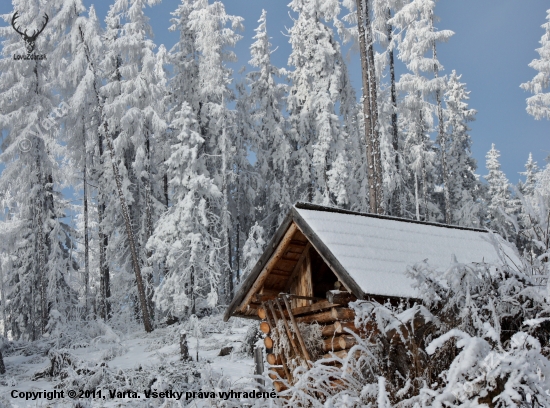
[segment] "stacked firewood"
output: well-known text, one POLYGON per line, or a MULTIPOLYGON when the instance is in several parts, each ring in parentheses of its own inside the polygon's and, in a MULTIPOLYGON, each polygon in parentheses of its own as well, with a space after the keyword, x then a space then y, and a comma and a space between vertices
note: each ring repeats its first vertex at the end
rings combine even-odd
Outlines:
POLYGON ((267 335, 264 339, 269 367, 269 375, 274 381, 274 386, 277 392, 282 391, 285 387, 281 380, 286 379, 292 384, 292 368, 301 365, 306 368, 311 367, 313 350, 308 350, 302 334, 299 328, 299 324, 312 324, 317 323, 321 325, 322 345, 322 358, 328 358, 333 353, 341 358, 345 357, 349 349, 356 344, 355 338, 346 329, 359 333, 353 322, 355 315, 353 310, 347 307, 348 303, 357 299, 349 292, 338 290, 328 291, 326 299, 285 294, 280 294, 274 299, 261 303, 262 305, 258 310, 258 316, 263 320, 260 324, 260 330, 267 335), (284 339, 289 349, 275 355, 274 338, 284 339), (292 308, 290 300, 294 298, 307 300, 312 303, 307 306, 292 308))

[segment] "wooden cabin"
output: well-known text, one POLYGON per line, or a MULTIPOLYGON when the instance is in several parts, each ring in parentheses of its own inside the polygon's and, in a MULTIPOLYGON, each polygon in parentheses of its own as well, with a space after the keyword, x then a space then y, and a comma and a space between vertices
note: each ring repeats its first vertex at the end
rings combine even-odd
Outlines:
POLYGON ((418 298, 411 279, 405 274, 408 266, 426 260, 434 268, 446 270, 454 259, 460 262, 496 262, 499 254, 490 240, 487 231, 433 223, 426 223, 392 217, 360 213, 298 202, 290 211, 253 269, 242 284, 225 313, 224 321, 234 316, 261 320, 260 328, 267 335, 264 342, 268 350, 267 359, 273 374, 291 380, 292 360, 305 365, 329 352, 342 356, 355 344, 354 338, 345 329, 356 330, 353 324, 354 313, 347 303, 357 299, 373 299, 396 302, 418 298), (309 350, 303 330, 315 324, 322 339, 317 342, 322 352, 309 350))

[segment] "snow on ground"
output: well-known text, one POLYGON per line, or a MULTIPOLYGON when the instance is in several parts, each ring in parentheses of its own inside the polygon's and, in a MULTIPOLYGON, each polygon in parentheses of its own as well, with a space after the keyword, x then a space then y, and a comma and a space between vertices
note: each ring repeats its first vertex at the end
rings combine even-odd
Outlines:
MULTIPOLYGON (((255 383, 251 377, 254 371, 253 360, 244 351, 243 343, 250 323, 238 318, 224 324, 221 315, 207 317, 197 321, 192 326, 188 323, 159 328, 148 334, 141 329, 127 333, 116 332, 102 322, 89 322, 89 327, 75 328, 74 332, 61 334, 58 338, 31 343, 14 343, 4 348, 4 359, 7 372, 0 379, 0 408, 37 407, 74 407, 79 400, 82 407, 133 407, 186 406, 193 401, 183 399, 146 398, 145 390, 192 392, 208 389, 205 383, 210 384, 209 390, 226 391, 233 389, 244 389, 255 383), (190 356, 195 360, 198 348, 199 362, 183 363, 180 358, 179 336, 182 329, 186 329, 190 356), (43 397, 26 401, 23 393, 44 391, 53 392, 55 386, 58 391, 64 391, 64 397, 50 400, 43 397), (67 397, 68 391, 81 389, 96 390, 96 396, 77 400, 67 397), (112 398, 109 392, 117 391, 136 391, 138 399, 128 395, 112 398), (51 370, 54 355, 58 357, 54 376, 35 374, 51 370), (226 356, 218 356, 222 347, 233 346, 233 352, 226 356), (23 398, 14 398, 12 393, 23 396, 23 398), (99 389, 103 395, 98 396, 99 389)), ((197 399, 191 406, 204 406, 209 400, 197 399)))

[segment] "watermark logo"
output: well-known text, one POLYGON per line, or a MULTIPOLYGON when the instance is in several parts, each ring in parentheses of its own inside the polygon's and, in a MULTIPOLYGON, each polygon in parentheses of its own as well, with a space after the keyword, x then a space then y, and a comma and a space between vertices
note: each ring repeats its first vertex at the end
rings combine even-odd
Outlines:
MULTIPOLYGON (((69 110, 69 105, 65 102, 61 102, 58 107, 54 108, 50 114, 46 117, 42 119, 40 123, 47 133, 51 129, 58 126, 55 120, 63 117, 68 114, 69 110)), ((19 140, 18 145, 19 150, 23 153, 26 153, 30 151, 33 145, 31 141, 28 138, 24 137, 19 140)), ((31 135, 40 138, 44 138, 44 133, 41 128, 38 124, 34 124, 33 128, 30 132, 31 135)))
POLYGON ((33 31, 34 32, 30 35, 27 34, 28 29, 25 29, 25 31, 21 31, 21 28, 16 26, 16 19, 19 17, 16 11, 12 18, 11 24, 13 28, 24 40, 27 53, 27 55, 18 55, 14 54, 14 60, 41 60, 46 59, 46 55, 42 54, 38 55, 33 53, 35 47, 35 43, 37 38, 43 31, 48 24, 49 18, 47 14, 44 14, 44 18, 45 20, 41 28, 33 31))

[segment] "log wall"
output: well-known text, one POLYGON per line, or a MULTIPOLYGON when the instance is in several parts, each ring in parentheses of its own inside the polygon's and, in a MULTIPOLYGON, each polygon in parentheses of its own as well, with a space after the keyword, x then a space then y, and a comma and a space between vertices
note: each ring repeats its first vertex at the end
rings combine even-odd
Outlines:
MULTIPOLYGON (((276 388, 284 389, 284 383, 276 380, 286 380, 292 383, 292 378, 286 357, 274 354, 272 337, 277 328, 277 321, 283 320, 286 329, 276 335, 287 337, 290 349, 285 352, 296 360, 294 366, 301 365, 308 367, 311 363, 311 350, 306 350, 305 346, 298 329, 298 323, 312 324, 316 322, 322 325, 323 345, 320 358, 330 358, 332 353, 341 358, 356 344, 355 338, 348 330, 361 336, 365 334, 360 332, 354 325, 355 312, 348 306, 349 301, 356 300, 350 293, 332 293, 328 299, 305 299, 291 295, 281 295, 275 300, 262 303, 257 313, 262 320, 260 324, 262 331, 267 334, 263 341, 267 351, 268 375, 276 382, 276 388), (341 303, 332 303, 335 299, 341 303), (304 306, 305 302, 310 303, 304 306), (293 335, 293 331, 298 333, 293 335)), ((290 287, 293 289, 304 290, 299 293, 307 293, 308 288, 307 267, 304 259, 304 275, 295 281, 299 284, 290 287)), ((309 278, 311 278, 311 270, 309 270, 309 278)), ((297 296, 306 297, 306 294, 297 296)))

